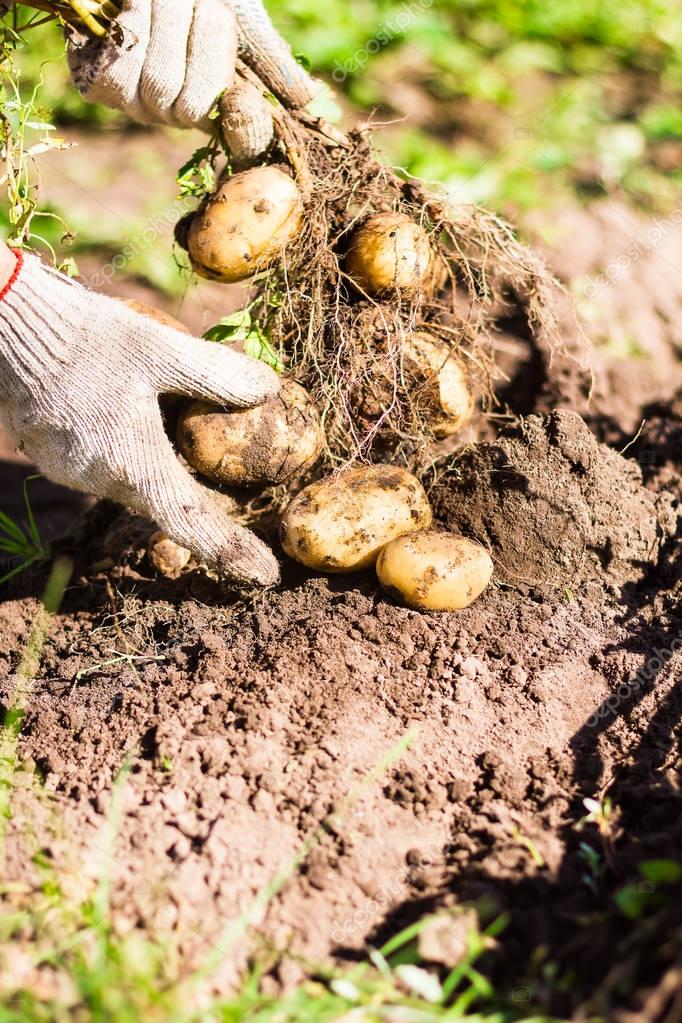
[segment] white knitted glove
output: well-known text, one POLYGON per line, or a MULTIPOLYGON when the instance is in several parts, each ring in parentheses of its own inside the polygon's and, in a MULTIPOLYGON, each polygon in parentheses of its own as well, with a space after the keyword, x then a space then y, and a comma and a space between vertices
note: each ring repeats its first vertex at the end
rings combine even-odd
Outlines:
MULTIPOLYGON (((293 107, 304 107, 319 90, 274 28, 260 0, 124 0, 117 22, 120 34, 110 30, 104 41, 72 37, 67 50, 74 83, 86 99, 118 109, 141 123, 163 123, 211 130, 210 112, 220 94, 232 88, 235 78, 235 64, 238 53, 282 102, 293 107)), ((266 101, 247 112, 249 118, 269 119, 266 101)))
POLYGON ((278 581, 278 568, 274 556, 255 535, 229 521, 233 501, 202 486, 182 467, 164 430, 158 399, 161 393, 175 393, 240 408, 257 404, 278 390, 278 376, 264 364, 211 342, 193 339, 132 310, 121 303, 88 290, 28 255, 19 256, 14 276, 0 298, 0 420, 18 445, 49 479, 66 486, 112 500, 153 519, 169 537, 207 561, 230 579, 268 585, 278 581))

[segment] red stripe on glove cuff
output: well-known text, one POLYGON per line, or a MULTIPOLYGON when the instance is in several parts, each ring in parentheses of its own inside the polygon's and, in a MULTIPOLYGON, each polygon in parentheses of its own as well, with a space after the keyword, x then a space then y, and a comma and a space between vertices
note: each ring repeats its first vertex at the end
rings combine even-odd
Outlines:
POLYGON ((16 281, 24 263, 24 255, 22 251, 13 248, 9 250, 15 255, 16 259, 15 267, 9 279, 2 290, 0 290, 0 301, 6 296, 16 281))

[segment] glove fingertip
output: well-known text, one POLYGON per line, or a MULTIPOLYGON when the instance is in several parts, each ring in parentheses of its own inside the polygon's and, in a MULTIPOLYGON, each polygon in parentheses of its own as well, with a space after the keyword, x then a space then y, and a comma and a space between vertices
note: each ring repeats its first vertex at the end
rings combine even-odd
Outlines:
POLYGON ((260 404, 275 396, 280 391, 281 381, 277 373, 269 366, 257 359, 241 354, 238 366, 228 364, 226 359, 221 371, 214 376, 211 383, 211 390, 216 391, 227 404, 244 407, 260 404))
POLYGON ((281 578, 279 563, 270 549, 252 533, 244 529, 240 529, 218 558, 217 567, 221 575, 238 582, 261 587, 272 587, 278 584, 281 578))

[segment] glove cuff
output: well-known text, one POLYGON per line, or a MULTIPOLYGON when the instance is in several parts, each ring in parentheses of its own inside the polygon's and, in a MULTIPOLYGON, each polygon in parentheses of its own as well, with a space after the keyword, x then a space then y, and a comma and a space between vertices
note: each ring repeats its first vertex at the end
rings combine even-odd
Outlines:
POLYGON ((22 250, 13 248, 9 248, 15 257, 15 266, 11 275, 0 292, 0 301, 2 301, 14 285, 24 265, 24 254, 22 250))
POLYGON ((29 385, 53 375, 61 364, 70 361, 69 351, 73 340, 81 333, 88 314, 82 298, 88 294, 78 283, 64 276, 31 253, 17 253, 17 262, 12 275, 4 289, 0 303, 0 384, 9 366, 17 379, 29 385))

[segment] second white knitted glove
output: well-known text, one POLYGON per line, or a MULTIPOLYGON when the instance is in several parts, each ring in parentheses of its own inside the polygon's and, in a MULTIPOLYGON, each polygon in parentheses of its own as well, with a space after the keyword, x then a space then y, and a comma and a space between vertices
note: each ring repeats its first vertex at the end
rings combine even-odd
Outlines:
POLYGON ((230 520, 233 501, 201 485, 181 465, 165 433, 158 398, 163 393, 183 394, 238 408, 257 404, 278 391, 279 379, 266 365, 214 343, 194 339, 137 313, 121 303, 88 290, 29 255, 22 256, 9 286, 0 295, 0 419, 17 444, 49 479, 66 486, 112 500, 154 520, 168 536, 217 568, 221 574, 235 580, 268 585, 278 580, 278 565, 270 550, 250 532, 230 520))
MULTIPOLYGON (((208 117, 219 95, 233 86, 238 53, 254 69, 264 83, 288 106, 303 107, 314 97, 318 88, 293 56, 291 50, 275 30, 260 0, 125 0, 116 22, 121 32, 110 31, 104 40, 71 38, 68 55, 74 83, 85 98, 122 111, 141 123, 164 123, 184 127, 195 127, 210 131, 212 125, 208 117)), ((261 109, 250 110, 247 116, 267 118, 267 102, 261 109)))

